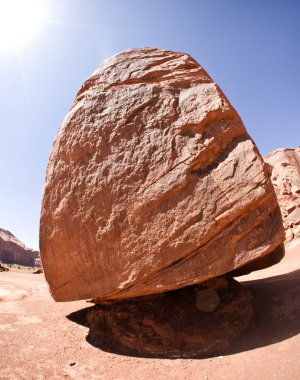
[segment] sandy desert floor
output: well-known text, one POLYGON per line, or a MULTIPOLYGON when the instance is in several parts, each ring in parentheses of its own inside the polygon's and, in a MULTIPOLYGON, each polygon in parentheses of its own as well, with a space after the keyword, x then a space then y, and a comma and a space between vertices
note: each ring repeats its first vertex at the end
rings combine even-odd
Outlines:
POLYGON ((290 249, 281 263, 273 267, 240 278, 252 292, 256 315, 247 333, 234 342, 230 348, 216 356, 203 359, 155 359, 121 356, 93 346, 86 340, 88 332, 84 316, 89 305, 85 302, 55 303, 49 294, 48 287, 42 274, 7 272, 0 273, 0 379, 146 379, 192 379, 248 379, 281 379, 296 380, 300 378, 300 245, 290 249))

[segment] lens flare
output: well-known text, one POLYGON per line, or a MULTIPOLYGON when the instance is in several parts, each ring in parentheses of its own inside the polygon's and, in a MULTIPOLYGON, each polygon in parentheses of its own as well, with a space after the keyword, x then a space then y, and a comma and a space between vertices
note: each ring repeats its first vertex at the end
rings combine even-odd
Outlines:
POLYGON ((44 11, 43 6, 43 0, 0 0, 0 48, 20 47, 32 37, 37 30, 39 25, 42 21, 44 11))

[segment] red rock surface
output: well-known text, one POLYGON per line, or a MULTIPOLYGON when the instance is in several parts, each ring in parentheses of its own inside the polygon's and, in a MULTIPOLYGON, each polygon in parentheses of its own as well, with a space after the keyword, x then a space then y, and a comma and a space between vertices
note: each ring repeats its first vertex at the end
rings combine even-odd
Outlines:
MULTIPOLYGON (((276 260, 283 256, 279 248, 284 238, 279 208, 267 170, 255 145, 247 133, 240 118, 219 88, 197 62, 187 54, 149 48, 126 51, 106 60, 82 86, 55 140, 48 166, 41 214, 40 235, 40 247, 45 274, 55 300, 61 301, 83 299, 92 297, 117 299, 152 294, 191 285, 233 270, 277 252, 276 260)), ((274 258, 269 262, 265 258, 263 266, 273 264, 274 258)))
POLYGON ((271 173, 271 178, 281 210, 284 226, 286 233, 286 243, 289 244, 300 238, 300 147, 293 149, 278 149, 268 154, 265 158, 265 160, 269 165, 271 173))
POLYGON ((39 259, 39 252, 26 247, 23 243, 18 240, 12 233, 6 230, 0 228, 0 260, 4 263, 20 264, 21 265, 34 267, 39 259))

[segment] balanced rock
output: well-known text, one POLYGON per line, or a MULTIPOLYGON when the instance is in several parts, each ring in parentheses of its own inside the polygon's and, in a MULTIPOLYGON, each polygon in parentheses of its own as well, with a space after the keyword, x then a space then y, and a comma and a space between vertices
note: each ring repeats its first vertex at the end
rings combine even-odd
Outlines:
POLYGON ((269 166, 271 173, 271 178, 281 210, 286 236, 286 243, 289 244, 300 238, 300 147, 293 149, 278 149, 268 154, 265 158, 265 160, 269 166))
POLYGON ((3 263, 16 264, 34 267, 39 259, 39 252, 27 247, 9 231, 0 228, 0 259, 3 263))
POLYGON ((55 139, 47 170, 40 222, 40 246, 44 272, 56 301, 65 301, 92 298, 118 299, 153 294, 192 285, 243 267, 247 271, 270 265, 279 260, 283 256, 282 245, 284 234, 279 207, 265 164, 238 115, 219 88, 197 62, 187 54, 151 48, 127 50, 105 61, 82 86, 55 139))

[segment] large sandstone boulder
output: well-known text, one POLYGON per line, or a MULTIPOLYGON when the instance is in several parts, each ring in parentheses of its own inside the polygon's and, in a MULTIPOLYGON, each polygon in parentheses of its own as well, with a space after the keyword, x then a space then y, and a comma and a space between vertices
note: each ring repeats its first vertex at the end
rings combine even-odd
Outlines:
POLYGON ((293 149, 279 149, 272 152, 265 157, 265 160, 269 165, 271 173, 271 178, 281 210, 284 226, 286 233, 286 243, 289 244, 300 238, 300 147, 293 149))
POLYGON ((17 264, 26 266, 30 266, 34 267, 36 263, 39 259, 39 252, 32 249, 28 248, 18 239, 10 232, 6 230, 0 228, 0 260, 4 263, 17 264))
POLYGON ((245 270, 257 269, 274 263, 282 257, 283 228, 277 201, 266 167, 255 145, 247 133, 240 118, 219 88, 197 62, 186 54, 163 50, 148 48, 124 51, 104 62, 82 86, 55 140, 48 166, 41 213, 40 234, 40 246, 44 270, 55 300, 64 301, 91 298, 125 298, 157 293, 197 283, 246 266, 245 270))

